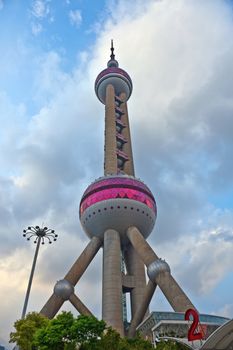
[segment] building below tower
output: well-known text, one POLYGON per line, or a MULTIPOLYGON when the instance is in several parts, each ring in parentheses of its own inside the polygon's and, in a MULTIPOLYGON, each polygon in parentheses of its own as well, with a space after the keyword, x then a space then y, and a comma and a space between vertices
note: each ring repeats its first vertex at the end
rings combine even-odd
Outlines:
MULTIPOLYGON (((151 312, 149 316, 137 327, 137 330, 146 338, 151 340, 153 344, 163 339, 175 339, 183 343, 190 344, 187 338, 188 331, 192 322, 186 320, 185 322, 184 313, 168 311, 157 311, 155 312, 151 312)), ((203 344, 207 338, 220 327, 224 324, 230 320, 228 318, 214 315, 200 314, 199 316, 200 324, 199 329, 203 334, 203 344)))

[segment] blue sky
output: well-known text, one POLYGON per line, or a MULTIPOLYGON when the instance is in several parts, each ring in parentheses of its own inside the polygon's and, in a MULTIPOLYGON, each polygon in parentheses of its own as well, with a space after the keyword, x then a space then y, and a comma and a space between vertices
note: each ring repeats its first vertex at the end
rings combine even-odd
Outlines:
POLYGON ((76 65, 79 61, 80 57, 82 51, 90 50, 95 41, 99 25, 106 17, 108 13, 107 8, 104 1, 93 1, 90 7, 90 2, 84 1, 69 1, 63 0, 58 2, 52 1, 23 1, 3 2, 3 7, 0 13, 0 37, 4 50, 2 53, 2 75, 1 84, 4 84, 4 88, 15 101, 22 101, 22 87, 25 93, 25 100, 27 103, 27 107, 31 107, 33 98, 28 93, 31 89, 31 83, 33 76, 38 64, 37 58, 41 56, 44 52, 55 51, 60 54, 60 64, 62 69, 66 72, 70 72, 76 65), (20 93, 16 87, 18 85, 22 86, 20 93))
MULTIPOLYGON (((34 246, 21 237, 22 230, 29 225, 46 225, 59 232, 59 240, 54 245, 41 248, 28 310, 40 310, 51 293, 55 282, 63 276, 88 242, 78 219, 78 205, 83 192, 90 182, 103 174, 104 107, 96 98, 93 87, 96 76, 104 68, 109 57, 110 39, 114 39, 117 59, 133 80, 134 89, 129 102, 129 109, 136 173, 151 189, 157 201, 158 215, 156 226, 148 240, 157 253, 169 263, 173 274, 200 312, 233 317, 233 301, 231 292, 233 285, 233 164, 232 160, 233 148, 233 21, 232 2, 221 0, 155 0, 57 1, 53 0, 9 1, 1 0, 0 5, 0 233, 1 240, 0 253, 0 296, 2 303, 0 318, 0 343, 6 343, 14 321, 20 317, 33 254, 34 246)), ((101 312, 101 253, 95 259, 75 290, 83 302, 100 318, 101 312)), ((167 302, 156 292, 151 305, 152 310, 169 309, 167 302)), ((74 311, 68 303, 65 308, 74 311)))

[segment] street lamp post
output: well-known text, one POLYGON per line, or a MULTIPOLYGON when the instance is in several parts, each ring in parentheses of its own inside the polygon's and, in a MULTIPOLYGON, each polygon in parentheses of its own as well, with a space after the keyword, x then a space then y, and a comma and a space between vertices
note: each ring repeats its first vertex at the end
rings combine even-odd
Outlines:
POLYGON ((36 244, 36 248, 34 256, 30 275, 27 289, 23 308, 21 319, 24 319, 26 313, 29 297, 35 268, 38 255, 40 244, 45 244, 46 240, 51 245, 52 241, 56 241, 58 236, 55 232, 56 231, 46 228, 48 227, 41 228, 38 226, 29 226, 27 229, 23 230, 23 236, 26 237, 29 242, 31 238, 34 238, 34 243, 36 244))

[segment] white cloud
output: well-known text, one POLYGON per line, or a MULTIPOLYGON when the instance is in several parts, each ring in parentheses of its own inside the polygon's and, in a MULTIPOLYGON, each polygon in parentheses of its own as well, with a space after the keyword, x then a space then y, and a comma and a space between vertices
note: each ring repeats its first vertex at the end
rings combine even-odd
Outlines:
POLYGON ((217 314, 221 315, 225 317, 232 318, 233 312, 233 304, 225 304, 225 305, 215 312, 215 314, 217 314))
POLYGON ((34 0, 32 4, 32 11, 31 11, 33 16, 40 19, 45 17, 50 13, 50 9, 47 0, 34 0))
POLYGON ((50 7, 49 0, 35 0, 32 2, 31 11, 31 15, 32 19, 31 22, 31 26, 32 34, 35 36, 39 35, 43 30, 42 20, 47 19, 51 24, 54 20, 53 14, 52 16, 50 7))
MULTIPOLYGON (((172 270, 186 286, 193 293, 201 296, 210 294, 217 285, 219 283, 223 280, 227 273, 231 271, 233 262, 232 252, 233 246, 233 237, 232 226, 230 229, 229 235, 232 237, 230 242, 225 236, 225 229, 221 227, 216 227, 209 231, 205 230, 198 235, 189 237, 188 236, 184 242, 184 237, 181 237, 177 242, 177 247, 179 247, 180 255, 174 252, 175 256, 171 256, 171 262, 172 270)), ((172 249, 171 244, 165 244, 162 250, 164 255, 169 257, 170 253, 166 253, 164 249, 166 247, 168 251, 172 249)))
POLYGON ((31 26, 32 30, 32 34, 36 36, 43 31, 43 25, 42 27, 41 23, 32 23, 31 26))
POLYGON ((76 27, 79 28, 82 22, 82 18, 81 11, 77 9, 78 10, 71 10, 69 11, 69 15, 70 23, 76 27))

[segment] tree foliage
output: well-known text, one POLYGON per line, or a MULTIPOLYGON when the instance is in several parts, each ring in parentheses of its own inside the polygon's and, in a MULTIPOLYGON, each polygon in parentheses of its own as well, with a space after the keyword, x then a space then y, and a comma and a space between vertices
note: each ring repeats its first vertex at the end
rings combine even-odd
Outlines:
POLYGON ((32 350, 36 349, 35 344, 35 333, 36 333, 38 329, 40 329, 44 327, 48 324, 49 320, 45 317, 37 313, 33 312, 27 315, 25 319, 21 319, 16 321, 14 324, 16 331, 10 333, 10 343, 15 343, 23 350, 32 350))
POLYGON ((121 338, 117 332, 111 328, 106 328, 105 322, 97 320, 95 317, 85 316, 81 315, 75 318, 71 312, 63 312, 55 318, 50 320, 37 313, 28 314, 24 320, 16 321, 14 324, 16 331, 11 333, 10 338, 10 342, 15 342, 19 345, 21 350, 74 350, 76 349, 83 350, 149 350, 153 349, 151 343, 142 339, 139 335, 132 339, 125 338, 121 338))
POLYGON ((16 321, 14 325, 16 331, 10 334, 10 342, 19 345, 21 350, 34 350, 38 349, 43 350, 72 350, 76 349, 77 345, 83 346, 85 345, 90 347, 95 345, 104 335, 103 333, 106 327, 105 321, 98 321, 95 317, 89 316, 89 317, 81 315, 76 318, 73 316, 71 312, 63 312, 54 319, 50 320, 39 314, 34 312, 27 315, 25 319, 16 321))
POLYGON ((46 349, 55 350, 60 350, 67 349, 71 350, 75 349, 75 342, 72 335, 72 328, 75 322, 75 318, 73 316, 71 312, 63 312, 55 318, 49 321, 48 324, 42 327, 36 332, 34 337, 34 341, 37 347, 42 350, 48 350, 46 349))
POLYGON ((141 334, 137 334, 136 337, 135 337, 131 339, 127 339, 127 341, 130 347, 130 349, 135 350, 149 350, 154 349, 154 348, 151 343, 151 342, 145 340, 139 335, 141 334))
POLYGON ((117 350, 119 349, 120 339, 121 339, 119 334, 114 330, 111 328, 107 328, 102 336, 97 340, 91 343, 87 342, 81 345, 80 350, 105 350, 109 349, 113 350, 117 350))
POLYGON ((105 330, 106 331, 102 337, 93 343, 86 343, 80 347, 80 350, 110 350, 108 349, 115 350, 152 350, 154 349, 151 343, 147 341, 146 341, 141 337, 138 335, 134 338, 133 339, 123 338, 120 337, 119 333, 118 333, 110 327, 105 330))
POLYGON ((158 342, 156 346, 156 350, 186 350, 189 348, 186 345, 176 342, 172 340, 165 340, 167 341, 162 341, 158 342))
POLYGON ((92 316, 86 316, 80 315, 76 320, 71 329, 72 335, 73 335, 73 339, 75 339, 78 344, 83 344, 87 343, 90 344, 94 343, 103 337, 103 333, 106 327, 106 325, 104 321, 99 321, 99 320, 92 316))
POLYGON ((40 329, 36 332, 34 341, 37 346, 39 350, 64 350, 62 349, 71 350, 76 349, 77 345, 82 346, 90 346, 95 344, 103 336, 103 332, 106 326, 104 321, 98 321, 95 317, 91 316, 88 317, 81 315, 76 318, 69 312, 63 312, 52 320, 50 320, 48 324, 40 329))

